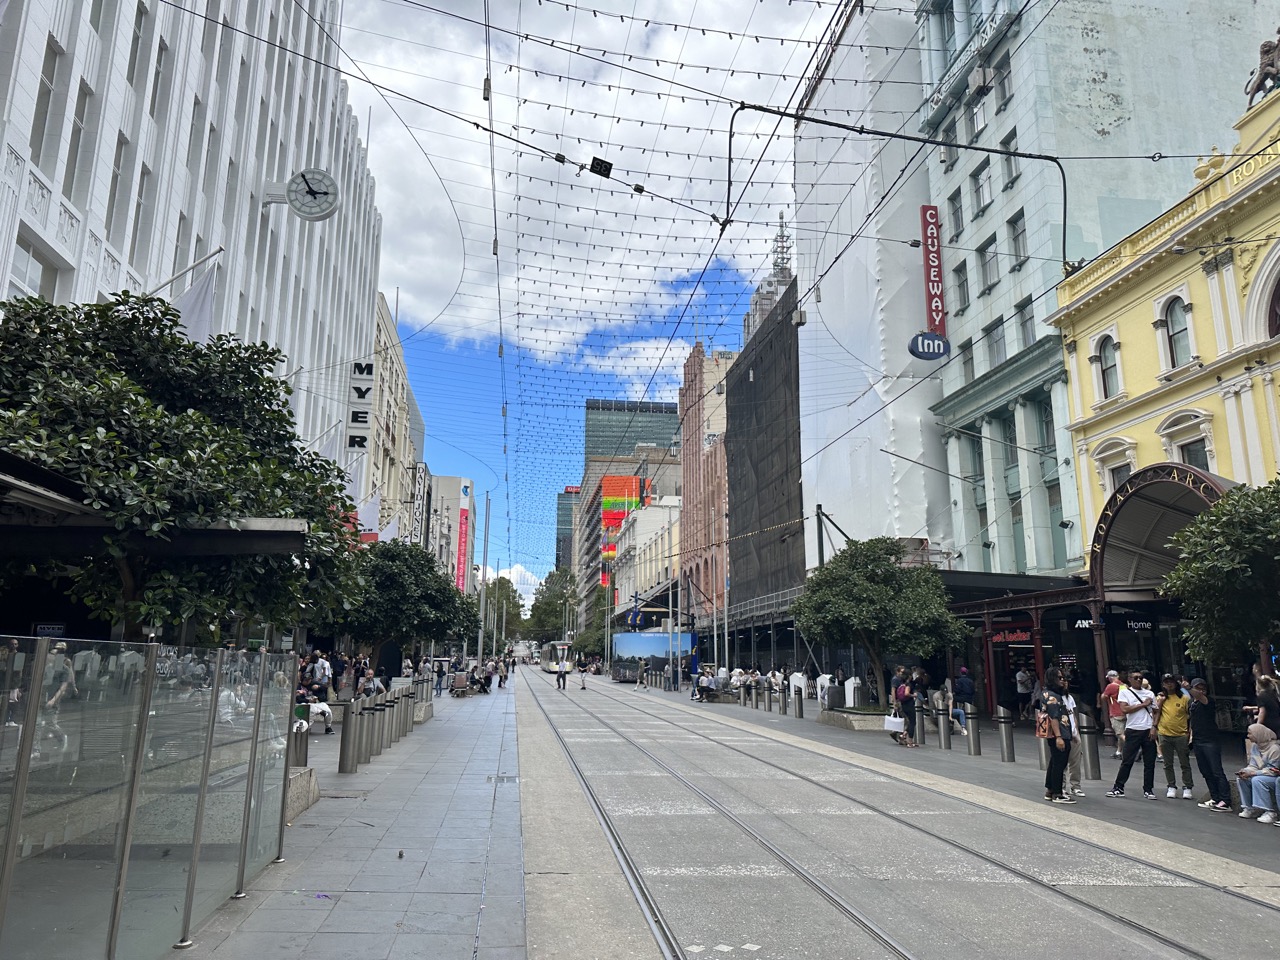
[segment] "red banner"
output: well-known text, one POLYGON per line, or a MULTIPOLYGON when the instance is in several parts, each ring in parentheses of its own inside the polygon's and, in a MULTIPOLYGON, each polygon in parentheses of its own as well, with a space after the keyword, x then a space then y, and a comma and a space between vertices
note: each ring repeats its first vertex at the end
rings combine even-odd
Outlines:
POLYGON ((458 543, 456 563, 455 586, 461 592, 466 593, 468 566, 467 557, 468 553, 469 513, 468 508, 460 508, 459 513, 459 525, 457 543, 458 543))
POLYGON ((940 223, 938 208, 932 205, 921 205, 921 237, 924 267, 924 283, 926 298, 926 331, 946 337, 946 321, 943 268, 941 256, 940 223))

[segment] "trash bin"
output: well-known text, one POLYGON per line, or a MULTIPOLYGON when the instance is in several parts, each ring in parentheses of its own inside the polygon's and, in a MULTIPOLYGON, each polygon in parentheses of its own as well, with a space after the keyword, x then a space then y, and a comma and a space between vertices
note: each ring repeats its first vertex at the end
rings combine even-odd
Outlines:
POLYGON ((867 706, 867 702, 866 687, 859 678, 854 678, 852 682, 852 706, 856 708, 862 708, 867 706))
POLYGON ((827 709, 836 709, 845 707, 845 690, 843 685, 838 683, 832 682, 826 689, 827 709))

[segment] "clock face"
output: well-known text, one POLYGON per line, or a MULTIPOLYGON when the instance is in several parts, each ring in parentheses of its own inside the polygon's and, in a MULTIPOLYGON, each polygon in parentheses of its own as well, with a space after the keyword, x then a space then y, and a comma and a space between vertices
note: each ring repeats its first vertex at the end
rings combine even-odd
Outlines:
POLYGON ((318 169, 306 169, 297 173, 288 181, 286 193, 289 206, 296 216, 306 221, 321 221, 332 217, 337 211, 340 201, 338 186, 335 180, 328 172, 318 169))

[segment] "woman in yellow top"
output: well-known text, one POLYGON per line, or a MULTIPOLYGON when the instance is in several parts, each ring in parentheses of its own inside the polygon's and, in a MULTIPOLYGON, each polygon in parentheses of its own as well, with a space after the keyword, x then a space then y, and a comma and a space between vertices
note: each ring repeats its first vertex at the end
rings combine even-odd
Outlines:
POLYGON ((1194 800, 1192 771, 1190 762, 1189 731, 1188 725, 1190 698, 1181 688, 1176 677, 1166 673, 1162 678, 1162 689, 1156 700, 1156 726, 1167 784, 1166 798, 1176 798, 1178 793, 1174 767, 1175 757, 1181 766, 1183 788, 1181 797, 1194 800))

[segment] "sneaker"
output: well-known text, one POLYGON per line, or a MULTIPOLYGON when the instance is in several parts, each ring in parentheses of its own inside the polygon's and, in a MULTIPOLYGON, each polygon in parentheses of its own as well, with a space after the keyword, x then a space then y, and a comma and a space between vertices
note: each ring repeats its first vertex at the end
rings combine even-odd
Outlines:
POLYGON ((960 730, 961 735, 966 737, 970 735, 969 734, 967 730, 967 728, 961 728, 961 732, 960 730))
POLYGON ((1250 819, 1259 816, 1260 812, 1259 811, 1247 806, 1242 808, 1238 816, 1244 819, 1250 819))
POLYGON ((1182 792, 1182 798, 1187 799, 1194 800, 1194 794, 1192 789, 1188 787, 1185 787, 1182 792))
POLYGON ((1158 799, 1155 793, 1150 791, 1144 791, 1144 798, 1148 800, 1154 800, 1158 799))
POLYGON ((12 728, 19 726, 15 721, 9 721, 5 723, 5 727, 12 728))
POLYGON ((1120 759, 1122 758, 1122 754, 1120 751, 1116 751, 1113 755, 1113 759, 1120 759))
POLYGON ((1072 789, 1072 794, 1077 797, 1083 797, 1086 795, 1082 788, 1077 787, 1072 789))
POLYGON ((1277 822, 1276 814, 1271 811, 1265 811, 1258 818, 1258 822, 1262 824, 1272 824, 1277 822))
POLYGON ((1125 794, 1123 789, 1117 787, 1108 791, 1105 795, 1110 798, 1123 798, 1125 794))
POLYGON ((1177 797, 1177 790, 1176 786, 1167 786, 1166 794, 1166 798, 1172 799, 1177 797))
POLYGON ((1073 804, 1078 803, 1074 797, 1067 795, 1061 795, 1063 796, 1054 797, 1052 801, 1053 803, 1062 804, 1073 804))
POLYGON ((1215 803, 1212 799, 1208 799, 1208 800, 1198 803, 1197 806, 1208 809, 1215 807, 1215 803))
POLYGON ((1232 812, 1232 807, 1227 801, 1219 801, 1211 806, 1210 809, 1215 812, 1229 813, 1232 812))

